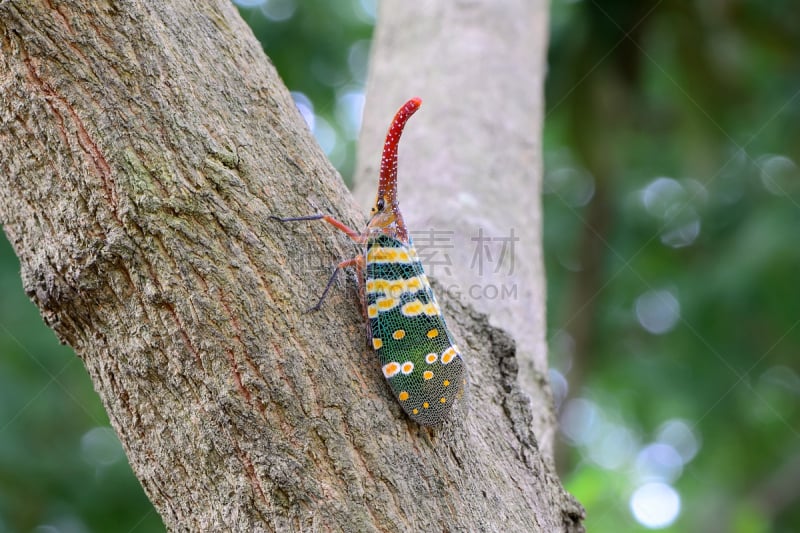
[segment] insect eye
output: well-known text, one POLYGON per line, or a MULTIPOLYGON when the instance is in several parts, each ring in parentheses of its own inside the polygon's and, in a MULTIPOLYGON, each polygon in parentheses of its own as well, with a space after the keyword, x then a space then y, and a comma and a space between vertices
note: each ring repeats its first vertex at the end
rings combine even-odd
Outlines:
POLYGON ((378 211, 382 211, 384 209, 385 203, 383 198, 379 198, 376 204, 376 206, 378 211))

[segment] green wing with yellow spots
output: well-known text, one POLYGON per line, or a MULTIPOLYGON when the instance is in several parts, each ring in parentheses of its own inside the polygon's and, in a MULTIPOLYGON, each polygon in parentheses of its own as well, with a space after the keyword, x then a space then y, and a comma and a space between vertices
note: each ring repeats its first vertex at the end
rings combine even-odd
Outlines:
POLYGON ((368 240, 366 248, 365 299, 373 346, 377 352, 385 376, 405 412, 414 420, 423 425, 437 425, 446 417, 465 384, 465 364, 458 349, 453 342, 434 294, 411 240, 406 244, 385 234, 368 240))

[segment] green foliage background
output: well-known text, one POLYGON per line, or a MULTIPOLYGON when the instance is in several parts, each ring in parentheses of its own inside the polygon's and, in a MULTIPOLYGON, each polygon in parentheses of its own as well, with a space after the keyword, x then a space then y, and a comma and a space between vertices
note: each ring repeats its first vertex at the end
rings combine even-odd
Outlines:
MULTIPOLYGON (((790 532, 800 530, 800 245, 800 172, 800 19, 795 1, 691 1, 553 0, 545 136, 545 236, 552 377, 563 425, 557 462, 566 485, 587 508, 589 532, 641 531, 658 524, 666 531, 790 532), (679 497, 679 512, 669 521, 669 506, 679 497), (643 486, 660 499, 641 499, 643 486)), ((160 531, 164 528, 132 474, 79 358, 58 344, 22 291, 18 263, 5 239, 0 254, 0 531, 138 531, 160 531)), ((353 170, 357 117, 375 11, 372 1, 256 1, 239 7, 309 119, 321 144, 348 181, 353 170)))

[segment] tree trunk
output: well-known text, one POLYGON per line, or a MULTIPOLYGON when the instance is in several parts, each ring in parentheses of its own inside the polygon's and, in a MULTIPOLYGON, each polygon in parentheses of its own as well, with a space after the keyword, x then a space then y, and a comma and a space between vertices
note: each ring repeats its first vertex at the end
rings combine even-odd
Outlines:
POLYGON ((541 449, 551 458, 556 425, 549 382, 545 336, 545 284, 542 251, 541 205, 543 92, 547 38, 548 3, 544 1, 515 0, 499 3, 490 1, 455 2, 425 1, 411 9, 401 0, 382 0, 380 21, 375 34, 356 176, 356 195, 364 208, 374 200, 374 178, 379 160, 373 156, 380 150, 386 118, 411 92, 423 98, 423 107, 409 127, 401 146, 400 197, 406 221, 411 225, 418 247, 432 245, 427 254, 436 267, 433 273, 453 296, 489 315, 490 323, 508 331, 516 341, 521 386, 535 404, 533 426, 541 449))
MULTIPOLYGON (((83 359, 139 479, 170 530, 520 531, 578 530, 582 510, 561 487, 531 433, 532 407, 517 385, 517 361, 512 340, 458 300, 443 298, 443 307, 470 367, 469 414, 463 401, 450 421, 437 430, 422 429, 404 417, 384 381, 377 360, 364 342, 363 325, 353 291, 334 290, 319 313, 302 313, 321 293, 331 264, 354 253, 350 245, 322 224, 281 225, 266 216, 308 214, 316 207, 360 228, 365 219, 318 147, 256 40, 228 1, 113 4, 50 0, 0 3, 0 187, 0 222, 20 258, 24 286, 48 324, 83 359)), ((536 410, 552 409, 537 400, 536 410)))

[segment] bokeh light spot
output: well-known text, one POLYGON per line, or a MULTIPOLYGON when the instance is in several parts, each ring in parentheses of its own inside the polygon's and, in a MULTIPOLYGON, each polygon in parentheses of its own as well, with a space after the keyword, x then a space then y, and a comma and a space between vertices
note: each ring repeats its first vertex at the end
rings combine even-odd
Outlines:
POLYGON ((330 157, 337 145, 337 136, 336 132, 329 122, 320 116, 315 116, 313 133, 323 151, 330 157))
POLYGON ((680 317, 680 305, 677 299, 671 291, 667 290, 653 290, 645 293, 637 298, 635 306, 635 312, 638 320, 642 327, 649 332, 658 335, 666 333, 670 331, 674 328, 680 317))
POLYGON ((286 21, 293 16, 297 8, 297 6, 294 0, 267 0, 261 5, 260 10, 266 18, 276 22, 286 21))
POLYGON ((628 463, 632 457, 636 446, 636 438, 632 432, 627 427, 617 424, 606 424, 598 440, 589 448, 588 453, 590 459, 601 467, 607 470, 612 470, 617 469, 628 463))
POLYGON ((681 475, 683 468, 683 459, 676 449, 669 444, 659 443, 652 443, 641 449, 636 458, 636 471, 641 481, 651 481, 674 482, 681 475))
POLYGON ((593 176, 585 170, 577 167, 562 167, 546 173, 544 178, 543 191, 546 194, 553 194, 557 196, 568 205, 572 207, 579 207, 587 205, 595 194, 595 181, 593 176))
POLYGON ((238 6, 245 8, 252 8, 260 6, 268 0, 233 0, 233 3, 238 6))
POLYGON ((682 248, 690 245, 696 240, 700 233, 701 225, 700 219, 695 210, 691 208, 686 208, 682 217, 677 223, 671 224, 662 233, 660 237, 662 243, 673 248, 682 248))
POLYGON ((663 219, 666 218, 670 210, 677 204, 681 203, 685 195, 685 191, 682 185, 672 178, 662 177, 658 177, 647 185, 642 191, 641 198, 644 206, 648 213, 655 217, 663 219))
POLYGON ((365 23, 374 24, 377 14, 377 0, 359 0, 357 3, 356 16, 365 23))
POLYGON ((688 422, 680 419, 673 419, 665 422, 658 428, 656 440, 661 443, 668 444, 680 454, 684 464, 692 460, 700 449, 700 438, 692 428, 688 422))
POLYGON ((757 163, 760 171, 760 178, 765 189, 770 193, 777 196, 786 196, 791 191, 795 189, 798 178, 798 174, 797 167, 793 160, 783 155, 768 155, 760 157, 757 163))
POLYGON ((642 525, 650 529, 659 529, 667 527, 675 521, 680 513, 681 507, 680 496, 674 488, 664 483, 657 482, 644 484, 635 491, 630 499, 629 505, 634 518, 642 525))
POLYGON ((291 95, 297 107, 304 119, 310 130, 314 131, 315 127, 315 118, 313 102, 303 93, 298 91, 291 91, 291 95))
POLYGON ((125 457, 121 444, 113 430, 108 427, 99 426, 91 429, 84 434, 81 439, 81 454, 86 462, 95 467, 106 467, 112 465, 125 457))
POLYGON ((359 90, 350 89, 342 92, 337 98, 336 113, 336 117, 343 130, 347 139, 355 140, 360 132, 363 110, 365 99, 363 91, 359 90))
POLYGON ((580 398, 569 400, 562 413, 561 418, 561 429, 566 438, 574 444, 584 444, 590 441, 594 433, 598 428, 601 422, 599 409, 594 403, 586 399, 580 398))
POLYGON ((367 71, 368 59, 371 45, 371 41, 366 39, 357 41, 350 46, 348 53, 348 66, 355 82, 359 83, 359 91, 363 94, 363 85, 366 79, 367 71))
POLYGON ((558 409, 568 393, 569 388, 568 383, 564 376, 558 371, 551 368, 548 373, 554 401, 556 408, 558 409))

